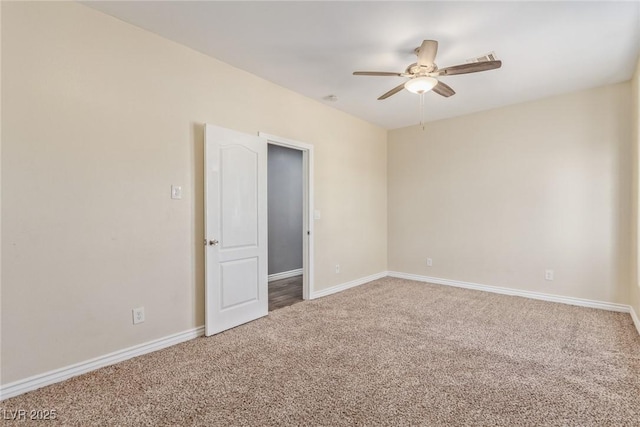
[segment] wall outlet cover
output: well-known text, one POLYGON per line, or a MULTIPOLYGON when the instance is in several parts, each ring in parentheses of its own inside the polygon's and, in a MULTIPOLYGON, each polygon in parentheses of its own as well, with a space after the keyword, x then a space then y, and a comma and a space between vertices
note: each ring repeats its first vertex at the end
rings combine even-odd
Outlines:
POLYGON ((140 308, 135 308, 132 310, 133 320, 133 324, 137 324, 141 323, 145 321, 145 314, 144 307, 138 307, 140 308))

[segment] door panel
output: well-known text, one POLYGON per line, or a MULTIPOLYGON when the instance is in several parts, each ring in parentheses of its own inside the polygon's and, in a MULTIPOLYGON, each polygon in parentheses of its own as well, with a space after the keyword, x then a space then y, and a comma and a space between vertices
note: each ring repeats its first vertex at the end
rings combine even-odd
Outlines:
POLYGON ((259 297, 258 280, 259 273, 258 264, 258 258, 247 258, 249 259, 231 261, 220 264, 220 274, 221 294, 220 298, 221 310, 230 309, 240 304, 253 302, 259 297), (247 286, 236 286, 237 283, 245 283, 247 286))
POLYGON ((206 242, 205 285, 205 332, 208 336, 264 316, 268 314, 267 262, 267 144, 265 139, 206 124, 205 129, 205 228, 206 242))
POLYGON ((237 145, 220 147, 221 160, 220 177, 221 204, 225 207, 222 211, 222 243, 224 249, 252 246, 258 246, 258 153, 237 145))

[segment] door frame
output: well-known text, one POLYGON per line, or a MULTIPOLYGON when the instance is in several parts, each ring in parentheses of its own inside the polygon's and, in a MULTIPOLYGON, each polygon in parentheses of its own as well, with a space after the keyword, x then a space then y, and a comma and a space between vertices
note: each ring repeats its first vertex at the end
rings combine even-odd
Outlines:
POLYGON ((267 140, 267 144, 276 145, 301 151, 303 156, 303 254, 303 299, 308 301, 313 293, 314 285, 314 232, 313 228, 314 224, 314 164, 313 145, 269 134, 262 132, 258 132, 258 136, 267 140))

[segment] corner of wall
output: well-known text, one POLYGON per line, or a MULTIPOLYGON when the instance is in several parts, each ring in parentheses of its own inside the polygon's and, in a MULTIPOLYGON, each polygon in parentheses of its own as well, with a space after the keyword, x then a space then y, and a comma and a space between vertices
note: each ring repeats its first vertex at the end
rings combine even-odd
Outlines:
POLYGON ((633 128, 632 135, 632 169, 633 173, 632 184, 632 243, 631 254, 632 258, 631 267, 631 276, 629 294, 629 301, 633 310, 640 314, 640 238, 639 234, 640 230, 640 174, 639 170, 640 166, 640 56, 636 65, 636 69, 632 81, 632 124, 633 128))
MULTIPOLYGON (((1 180, 2 162, 2 137, 1 126, 0 129, 0 222, 1 224, 2 212, 2 196, 1 198, 2 190, 1 192, 2 184, 1 180)), ((0 351, 0 385, 2 382, 2 356, 0 351)), ((2 246, 0 243, 0 273, 2 270, 2 246)), ((2 342, 2 319, 0 315, 0 342, 2 342)), ((2 303, 1 291, 2 287, 2 280, 0 274, 0 308, 2 303)), ((2 15, 2 2, 0 2, 0 27, 1 29, 2 15)), ((0 80, 0 100, 2 96, 2 88, 1 77, 0 80)), ((2 102, 0 101, 0 124, 1 122, 2 112, 1 108, 2 102)), ((0 47, 2 44, 2 36, 0 30, 0 47)), ((1 233, 2 228, 0 225, 0 242, 2 242, 1 233)), ((2 69, 2 65, 1 54, 0 57, 0 69, 2 69)), ((2 74, 0 70, 0 75, 2 74)))

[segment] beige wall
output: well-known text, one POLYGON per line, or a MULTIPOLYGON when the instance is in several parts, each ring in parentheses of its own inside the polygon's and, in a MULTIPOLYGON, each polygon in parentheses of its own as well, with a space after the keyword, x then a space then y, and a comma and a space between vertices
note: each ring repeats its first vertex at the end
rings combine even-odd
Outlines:
POLYGON ((315 145, 315 205, 323 214, 315 226, 315 283, 318 290, 386 270, 387 251, 386 182, 386 131, 82 5, 71 3, 3 3, 2 24, 2 142, 2 384, 202 325, 204 289, 203 258, 203 123, 210 123, 253 134, 261 131, 315 145), (130 309, 144 305, 147 321, 133 327, 130 309), (169 198, 171 184, 183 185, 184 195, 180 202, 169 198), (335 263, 341 263, 341 274, 334 274, 335 263))
POLYGON ((640 317, 640 276, 639 272, 640 264, 640 239, 638 233, 640 229, 640 175, 639 171, 640 167, 640 57, 637 64, 636 70, 631 82, 631 90, 633 103, 632 114, 632 123, 633 127, 632 138, 633 153, 632 157, 633 165, 633 186, 632 209, 632 224, 633 228, 632 235, 633 242, 632 247, 632 258, 634 262, 632 263, 630 287, 630 303, 634 309, 635 313, 640 317))
POLYGON ((631 263, 631 90, 628 82, 427 124, 427 130, 415 127, 390 131, 388 144, 389 270, 448 279, 611 302, 628 303, 631 263), (555 281, 544 281, 545 268, 555 270, 555 281), (433 258, 433 267, 426 266, 426 257, 433 258))

